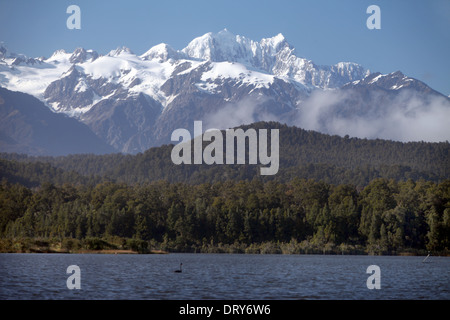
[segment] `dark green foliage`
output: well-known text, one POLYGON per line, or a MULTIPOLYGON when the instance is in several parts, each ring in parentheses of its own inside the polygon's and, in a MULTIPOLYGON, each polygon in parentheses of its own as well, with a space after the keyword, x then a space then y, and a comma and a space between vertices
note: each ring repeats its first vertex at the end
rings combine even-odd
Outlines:
POLYGON ((0 234, 2 239, 32 238, 39 239, 60 239, 62 248, 69 251, 81 247, 94 250, 119 248, 104 240, 114 238, 127 239, 120 247, 144 253, 150 249, 149 243, 159 244, 160 248, 179 251, 230 252, 358 252, 364 249, 371 253, 390 253, 425 250, 448 251, 450 242, 450 179, 438 184, 421 180, 401 182, 383 179, 375 179, 359 192, 354 185, 343 184, 338 186, 312 180, 294 179, 287 184, 273 181, 264 182, 255 179, 251 181, 233 181, 196 185, 160 182, 134 186, 108 182, 91 187, 64 185, 59 187, 51 184, 45 184, 34 190, 4 182, 0 186, 0 234))
POLYGON ((174 165, 170 158, 172 146, 161 146, 136 155, 74 155, 63 157, 31 157, 14 154, 1 154, 0 165, 0 250, 23 251, 29 243, 41 250, 46 247, 29 240, 15 242, 10 239, 51 239, 59 241, 61 249, 69 251, 80 248, 95 250, 123 248, 144 253, 155 247, 165 250, 211 252, 362 253, 386 253, 430 251, 448 252, 450 245, 450 216, 449 143, 402 143, 389 141, 341 138, 272 123, 256 123, 253 128, 280 128, 280 171, 274 176, 259 176, 259 165, 174 165))
POLYGON ((172 144, 150 149, 145 152, 134 155, 113 154, 103 155, 84 154, 61 157, 32 157, 15 154, 0 154, 0 158, 6 159, 0 162, 0 176, 7 177, 9 182, 17 182, 31 187, 47 181, 57 184, 65 183, 96 184, 102 181, 115 181, 129 184, 144 183, 161 180, 194 184, 221 182, 231 180, 250 180, 256 176, 266 180, 275 180, 281 182, 288 182, 294 177, 319 180, 332 184, 350 184, 362 187, 377 178, 393 179, 397 181, 416 180, 422 179, 437 182, 450 178, 449 146, 448 142, 436 143, 414 142, 406 143, 383 140, 372 140, 325 135, 314 131, 309 131, 272 122, 260 122, 241 128, 268 129, 280 129, 280 170, 276 175, 260 177, 259 172, 259 165, 174 165, 171 160, 172 144))
POLYGON ((95 237, 88 237, 84 239, 83 240, 83 244, 86 249, 91 250, 97 250, 110 249, 110 244, 105 241, 99 238, 95 237))
POLYGON ((126 245, 125 247, 136 252, 141 253, 145 253, 149 252, 148 243, 149 242, 139 239, 129 239, 126 241, 126 245))
POLYGON ((1 178, 13 183, 17 183, 29 187, 37 187, 43 183, 47 182, 59 185, 66 183, 77 184, 95 184, 105 179, 98 177, 87 177, 73 171, 56 168, 49 163, 43 162, 25 162, 10 160, 0 159, 0 176, 1 178))

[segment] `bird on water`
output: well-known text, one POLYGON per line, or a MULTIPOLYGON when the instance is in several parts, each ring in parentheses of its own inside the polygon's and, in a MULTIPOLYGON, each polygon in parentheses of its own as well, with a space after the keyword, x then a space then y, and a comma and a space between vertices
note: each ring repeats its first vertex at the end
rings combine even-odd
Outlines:
POLYGON ((182 263, 180 263, 180 268, 179 269, 174 271, 176 273, 181 273, 182 271, 182 263))

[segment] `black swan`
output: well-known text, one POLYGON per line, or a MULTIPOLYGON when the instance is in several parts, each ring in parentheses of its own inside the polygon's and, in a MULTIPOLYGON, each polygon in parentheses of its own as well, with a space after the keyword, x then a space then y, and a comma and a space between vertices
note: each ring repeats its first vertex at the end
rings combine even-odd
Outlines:
POLYGON ((176 273, 181 273, 182 271, 182 263, 180 263, 180 268, 179 269, 174 271, 176 273))

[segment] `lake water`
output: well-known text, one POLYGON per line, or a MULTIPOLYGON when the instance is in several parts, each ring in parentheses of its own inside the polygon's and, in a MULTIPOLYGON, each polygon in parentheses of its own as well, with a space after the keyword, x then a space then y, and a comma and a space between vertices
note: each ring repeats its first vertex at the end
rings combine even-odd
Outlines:
POLYGON ((450 300, 450 257, 431 257, 423 264, 424 257, 310 255, 259 255, 213 254, 114 255, 104 254, 0 254, 0 299, 168 299, 172 300, 185 299, 261 299, 265 300, 286 299, 438 299, 450 300), (81 289, 68 290, 66 282, 69 276, 66 272, 69 265, 79 265, 81 289), (380 280, 381 288, 369 290, 366 283, 371 274, 365 272, 370 265, 380 266, 380 280), (180 263, 183 263, 183 273, 174 273, 180 263))

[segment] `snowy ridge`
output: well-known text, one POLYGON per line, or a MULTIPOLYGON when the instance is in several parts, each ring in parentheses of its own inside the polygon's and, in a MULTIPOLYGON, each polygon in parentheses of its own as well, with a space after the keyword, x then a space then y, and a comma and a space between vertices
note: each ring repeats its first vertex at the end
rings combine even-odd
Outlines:
POLYGON ((226 62, 217 62, 212 64, 212 68, 208 71, 203 73, 201 78, 201 82, 196 84, 200 90, 205 90, 211 93, 215 93, 215 88, 218 86, 213 82, 219 82, 228 79, 233 79, 240 85, 251 85, 256 88, 261 88, 263 87, 268 88, 273 83, 275 76, 247 69, 245 66, 239 63, 230 62, 224 61, 226 62))
POLYGON ((12 90, 29 93, 51 106, 53 110, 71 115, 87 112, 96 102, 111 96, 120 87, 121 99, 125 91, 130 97, 142 93, 159 102, 163 108, 173 101, 174 94, 166 95, 161 89, 164 83, 174 75, 181 76, 198 71, 206 62, 210 62, 210 68, 196 80, 195 85, 199 91, 213 93, 218 83, 227 79, 258 88, 268 88, 276 77, 310 90, 317 88, 336 88, 350 81, 363 79, 369 72, 357 64, 351 63, 340 63, 334 66, 317 66, 312 61, 297 57, 294 48, 288 43, 283 35, 279 34, 271 38, 265 38, 258 42, 239 35, 235 35, 225 29, 217 33, 210 32, 194 39, 183 50, 176 50, 164 43, 158 44, 139 56, 126 47, 120 47, 104 55, 99 55, 96 51, 77 48, 71 53, 61 50, 56 50, 50 58, 28 58, 22 55, 11 54, 4 45, 0 46, 0 85, 12 90), (74 65, 80 75, 71 79, 81 83, 69 85, 72 91, 49 89, 50 84, 62 80, 68 85, 65 78, 74 65))

